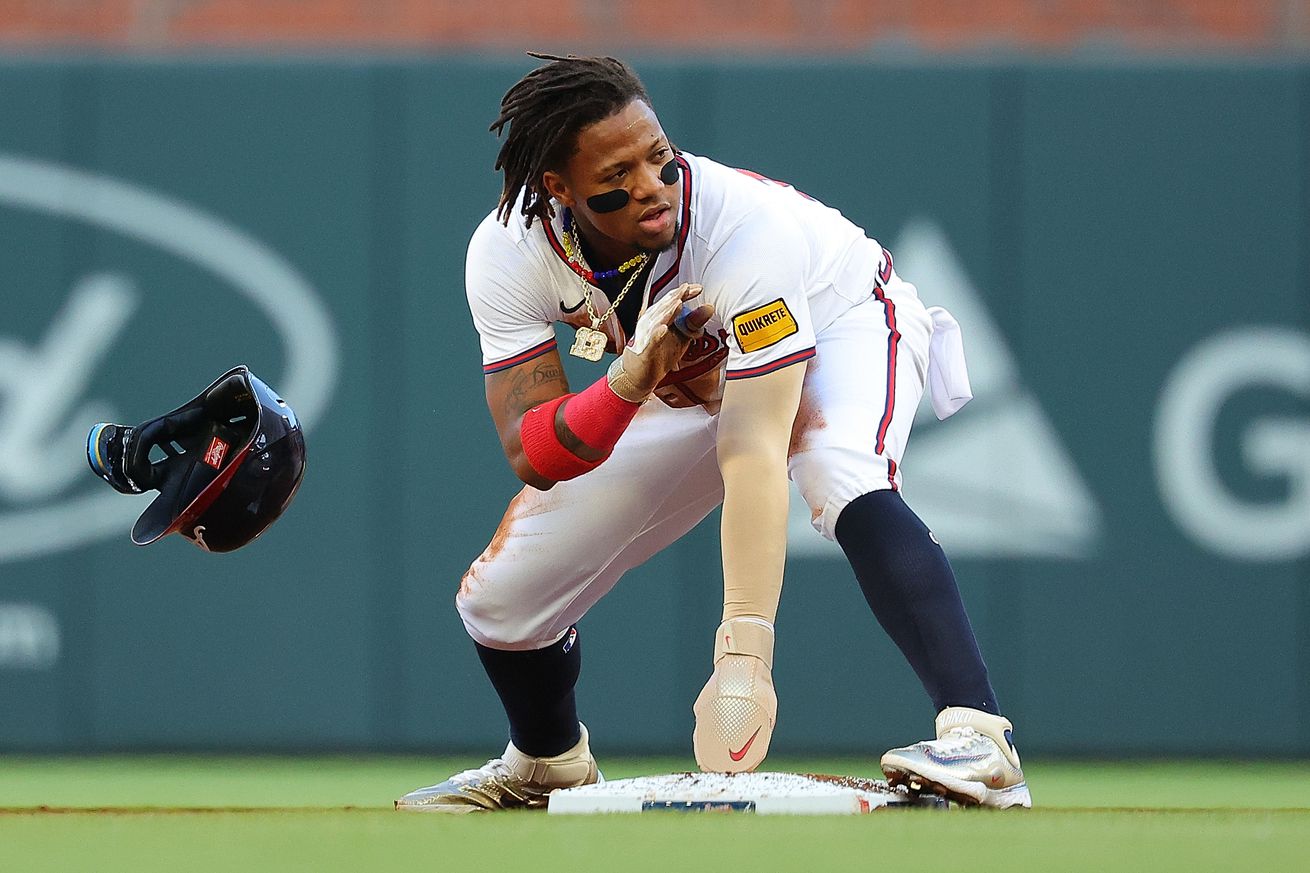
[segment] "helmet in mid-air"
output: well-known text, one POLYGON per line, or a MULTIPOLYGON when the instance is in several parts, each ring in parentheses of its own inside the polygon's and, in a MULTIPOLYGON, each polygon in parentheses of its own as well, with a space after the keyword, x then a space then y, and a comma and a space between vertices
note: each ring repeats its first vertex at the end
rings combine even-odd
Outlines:
POLYGON ((168 413, 133 427, 103 422, 92 426, 87 439, 88 460, 93 472, 124 494, 139 494, 152 489, 160 492, 135 522, 131 532, 132 542, 144 546, 176 531, 206 551, 225 552, 235 550, 255 539, 277 519, 291 502, 301 482, 305 467, 305 448, 302 429, 294 412, 271 388, 242 365, 228 371, 191 401, 168 413))

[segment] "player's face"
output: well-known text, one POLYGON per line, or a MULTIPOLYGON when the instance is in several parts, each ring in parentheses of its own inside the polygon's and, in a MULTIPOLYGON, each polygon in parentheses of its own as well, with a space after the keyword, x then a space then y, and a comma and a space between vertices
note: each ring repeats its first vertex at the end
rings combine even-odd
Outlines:
POLYGON ((583 129, 578 135, 576 150, 561 173, 545 173, 546 187, 561 204, 570 208, 589 242, 605 256, 627 258, 634 250, 655 252, 670 247, 675 240, 681 195, 681 184, 664 184, 660 172, 675 156, 652 108, 641 100, 634 100, 620 111, 583 129), (588 202, 589 198, 620 190, 628 192, 627 204, 614 211, 597 211, 588 202))

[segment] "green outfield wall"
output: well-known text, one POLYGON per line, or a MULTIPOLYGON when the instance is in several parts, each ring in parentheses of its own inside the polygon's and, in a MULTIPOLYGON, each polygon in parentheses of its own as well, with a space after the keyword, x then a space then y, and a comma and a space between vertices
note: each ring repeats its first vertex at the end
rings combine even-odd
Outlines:
MULTIPOLYGON (((477 340, 463 301, 463 246, 500 191, 488 127, 502 94, 528 66, 519 60, 0 60, 0 751, 184 749, 495 751, 505 739, 501 714, 452 606, 461 573, 486 543, 515 487, 483 403, 477 340), (184 402, 225 369, 243 361, 282 392, 308 425, 309 471, 294 508, 263 538, 239 553, 209 556, 176 537, 137 549, 127 533, 142 504, 112 492, 86 470, 82 439, 94 420, 140 421, 184 402)), ((899 272, 963 322, 977 400, 945 424, 921 417, 904 464, 905 492, 951 554, 997 688, 1025 751, 1047 754, 1310 755, 1310 65, 1245 63, 1071 64, 688 63, 638 62, 666 129, 680 147, 783 179, 840 209, 894 251, 899 272)), ((779 622, 777 751, 871 752, 927 734, 933 713, 912 674, 869 615, 848 568, 797 507, 779 622)), ((708 671, 721 586, 715 517, 626 579, 583 623, 582 711, 600 751, 689 751, 691 704, 708 671)), ((575 382, 601 371, 569 363, 575 382)))

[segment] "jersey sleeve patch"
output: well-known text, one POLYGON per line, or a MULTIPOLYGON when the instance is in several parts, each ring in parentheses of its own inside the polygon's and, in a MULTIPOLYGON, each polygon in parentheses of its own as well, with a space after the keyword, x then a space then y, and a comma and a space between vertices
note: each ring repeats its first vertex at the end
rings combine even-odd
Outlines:
POLYGON ((740 313, 732 319, 733 332, 743 354, 754 352, 767 348, 798 332, 798 324, 783 299, 780 298, 767 304, 740 313))

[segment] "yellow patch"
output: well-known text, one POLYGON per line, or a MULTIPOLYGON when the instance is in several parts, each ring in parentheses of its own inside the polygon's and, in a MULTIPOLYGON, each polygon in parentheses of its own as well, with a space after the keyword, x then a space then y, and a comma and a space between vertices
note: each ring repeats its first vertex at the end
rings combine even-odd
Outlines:
POLYGON ((799 327, 782 298, 769 303, 744 312, 732 318, 733 332, 743 353, 749 353, 768 347, 797 332, 799 327))

